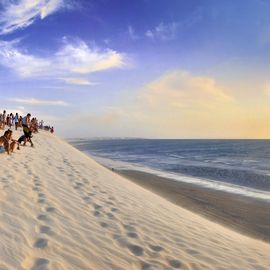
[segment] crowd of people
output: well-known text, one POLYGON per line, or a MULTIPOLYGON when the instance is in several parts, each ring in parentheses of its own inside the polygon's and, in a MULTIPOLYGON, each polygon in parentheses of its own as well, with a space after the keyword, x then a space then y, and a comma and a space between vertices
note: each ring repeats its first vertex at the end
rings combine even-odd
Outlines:
POLYGON ((42 119, 39 123, 36 117, 32 117, 30 113, 23 117, 17 113, 13 114, 14 113, 7 113, 5 109, 0 115, 0 130, 3 129, 4 133, 0 138, 0 147, 3 147, 4 151, 5 151, 9 154, 15 150, 15 148, 20 151, 20 146, 23 142, 23 147, 29 142, 32 148, 34 145, 32 141, 33 133, 37 133, 39 129, 43 129, 54 133, 54 128, 49 126, 44 126, 44 122, 42 119), (13 128, 16 130, 22 130, 23 133, 17 140, 13 138, 13 128))

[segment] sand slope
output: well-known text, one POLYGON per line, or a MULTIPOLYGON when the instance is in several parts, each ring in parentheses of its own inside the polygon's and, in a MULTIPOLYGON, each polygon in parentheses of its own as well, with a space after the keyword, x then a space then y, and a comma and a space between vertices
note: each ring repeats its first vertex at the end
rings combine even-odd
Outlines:
POLYGON ((10 156, 0 154, 0 209, 0 270, 29 269, 33 270, 54 269, 191 269, 244 269, 270 269, 270 245, 241 235, 176 206, 104 168, 71 146, 49 133, 42 132, 34 137, 35 148, 26 147, 10 156))

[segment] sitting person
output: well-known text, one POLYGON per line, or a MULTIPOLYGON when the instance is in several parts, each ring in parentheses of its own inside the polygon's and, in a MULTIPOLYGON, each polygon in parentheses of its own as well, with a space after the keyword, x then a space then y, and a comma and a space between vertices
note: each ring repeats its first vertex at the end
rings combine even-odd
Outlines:
POLYGON ((12 132, 9 128, 7 131, 5 131, 4 135, 0 137, 0 145, 3 145, 5 150, 9 155, 11 151, 13 153, 17 144, 17 150, 20 150, 18 141, 14 140, 12 137, 12 132))
POLYGON ((6 132, 5 130, 4 136, 3 134, 0 138, 0 146, 4 146, 5 151, 9 154, 10 154, 10 145, 8 137, 9 135, 9 130, 7 130, 6 132))
POLYGON ((7 130, 8 134, 7 133, 7 138, 9 141, 10 147, 9 147, 11 152, 14 152, 16 146, 17 146, 17 150, 20 150, 19 143, 18 141, 13 139, 12 136, 12 130, 7 130))

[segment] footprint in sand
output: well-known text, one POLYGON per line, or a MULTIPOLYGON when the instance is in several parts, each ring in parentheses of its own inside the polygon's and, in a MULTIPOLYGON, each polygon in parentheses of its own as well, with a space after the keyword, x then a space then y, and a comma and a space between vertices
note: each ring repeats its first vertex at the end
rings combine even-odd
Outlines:
POLYGON ((159 252, 163 250, 163 247, 156 245, 149 245, 149 246, 152 251, 159 252))
POLYGON ((37 187, 40 187, 41 185, 42 184, 38 181, 35 181, 35 184, 33 184, 37 187))
POLYGON ((48 235, 52 234, 52 231, 50 227, 48 226, 43 225, 39 227, 39 232, 43 234, 48 234, 48 235))
POLYGON ((48 216, 44 214, 40 214, 37 218, 39 220, 45 221, 48 220, 48 216))
POLYGON ((109 226, 106 222, 100 222, 101 227, 106 228, 110 227, 109 226))
POLYGON ((40 198, 44 198, 45 200, 46 195, 43 193, 38 193, 38 197, 40 198))
POLYGON ((49 206, 47 207, 46 207, 45 211, 49 213, 55 212, 56 210, 56 208, 54 207, 49 206))
POLYGON ((44 258, 37 258, 34 263, 33 268, 32 266, 31 270, 46 270, 48 265, 49 265, 49 260, 48 260, 44 258))
POLYGON ((153 269, 151 264, 145 262, 141 262, 141 270, 149 270, 153 269))
POLYGON ((96 215, 96 217, 101 215, 102 214, 98 211, 94 211, 94 213, 93 213, 95 217, 96 215))
POLYGON ((58 172, 64 173, 65 172, 64 168, 60 167, 58 167, 56 168, 60 171, 58 172))
POLYGON ((84 184, 89 184, 90 183, 88 179, 83 179, 84 184))
POLYGON ((74 189, 79 190, 77 189, 81 189, 81 186, 76 185, 75 184, 74 189))
POLYGON ((180 261, 175 259, 169 259, 168 262, 170 266, 176 269, 179 269, 182 265, 180 261))
POLYGON ((107 217, 110 219, 115 219, 115 216, 111 213, 107 213, 107 217))
POLYGON ((76 185, 81 187, 85 185, 84 184, 80 182, 75 182, 76 185))
POLYGON ((101 210, 102 208, 103 207, 97 204, 93 204, 94 209, 97 210, 101 210))
POLYGON ((136 232, 136 228, 131 225, 128 224, 124 224, 123 226, 127 232, 136 232))
POLYGON ((138 237, 137 233, 133 232, 128 232, 127 235, 129 238, 137 239, 138 237))
POLYGON ((38 238, 34 244, 35 249, 36 248, 43 249, 47 247, 48 245, 48 240, 43 238, 39 238, 39 240, 38 238))
POLYGON ((84 196, 82 199, 87 203, 90 203, 92 199, 90 199, 92 198, 88 196, 84 196))
POLYGON ((104 202, 108 205, 113 206, 116 204, 112 201, 108 200, 104 202))
POLYGON ((144 253, 144 249, 141 247, 137 245, 136 245, 131 244, 127 245, 127 247, 133 255, 138 256, 142 256, 144 253))
POLYGON ((40 198, 39 200, 38 198, 38 203, 42 204, 46 202, 44 198, 40 198))

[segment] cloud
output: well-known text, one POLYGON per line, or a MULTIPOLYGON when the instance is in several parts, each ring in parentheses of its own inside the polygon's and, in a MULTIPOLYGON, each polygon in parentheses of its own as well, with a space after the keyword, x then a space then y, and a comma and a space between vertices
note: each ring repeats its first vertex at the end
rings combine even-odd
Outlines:
POLYGON ((116 106, 105 111, 100 119, 110 119, 111 129, 117 129, 120 137, 122 135, 139 137, 184 138, 229 137, 229 133, 233 131, 231 128, 236 126, 235 121, 240 111, 234 98, 228 94, 228 89, 222 86, 213 78, 205 76, 198 76, 188 72, 180 70, 176 70, 165 73, 155 80, 145 85, 142 89, 138 90, 136 96, 129 96, 129 100, 122 101, 122 105, 116 106))
POLYGON ((165 74, 158 79, 146 85, 144 89, 140 95, 140 98, 147 102, 151 106, 162 105, 170 107, 189 108, 193 108, 196 106, 200 106, 200 108, 204 106, 208 106, 222 102, 232 101, 232 97, 226 94, 224 89, 216 83, 214 79, 204 76, 195 76, 186 71, 176 70, 177 71, 172 71, 165 74))
POLYGON ((145 36, 152 39, 157 39, 165 41, 172 40, 176 39, 178 30, 179 30, 179 23, 174 22, 166 24, 162 22, 154 28, 153 29, 149 29, 145 32, 145 36))
POLYGON ((25 0, 11 1, 5 0, 0 7, 0 34, 7 34, 26 27, 32 24, 37 18, 43 19, 46 17, 67 6, 66 1, 62 0, 25 0))
POLYGON ((0 64, 9 68, 13 70, 22 77, 26 77, 42 75, 42 74, 47 73, 51 70, 51 63, 50 59, 45 59, 28 54, 18 49, 17 46, 20 41, 18 40, 11 41, 13 42, 0 41, 0 64))
POLYGON ((91 48, 84 42, 80 40, 68 42, 64 38, 64 43, 62 47, 50 57, 40 57, 29 54, 27 50, 23 50, 19 48, 20 40, 15 40, 10 42, 4 41, 0 41, 0 64, 9 68, 23 78, 36 77, 46 78, 47 77, 58 78, 66 76, 70 77, 71 75, 78 74, 87 74, 115 68, 123 68, 126 64, 126 56, 123 54, 110 49, 102 50, 95 48, 91 48))
POLYGON ((32 98, 24 98, 26 99, 18 98, 11 98, 7 100, 14 102, 27 105, 31 105, 35 106, 38 105, 55 106, 69 106, 69 104, 64 101, 60 100, 44 100, 32 98))
POLYGON ((140 38, 139 37, 135 32, 134 28, 133 27, 129 25, 128 28, 128 32, 129 36, 132 40, 136 40, 140 38))
POLYGON ((55 61, 60 68, 65 69, 72 72, 84 74, 106 70, 106 69, 117 68, 123 67, 125 64, 124 59, 124 55, 110 49, 106 49, 105 51, 101 51, 98 49, 93 49, 88 46, 85 42, 80 41, 73 44, 72 43, 68 43, 57 52, 55 61))
POLYGON ((82 85, 88 86, 91 85, 96 85, 99 83, 91 82, 87 79, 83 78, 63 78, 61 79, 67 83, 67 84, 82 85))

